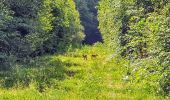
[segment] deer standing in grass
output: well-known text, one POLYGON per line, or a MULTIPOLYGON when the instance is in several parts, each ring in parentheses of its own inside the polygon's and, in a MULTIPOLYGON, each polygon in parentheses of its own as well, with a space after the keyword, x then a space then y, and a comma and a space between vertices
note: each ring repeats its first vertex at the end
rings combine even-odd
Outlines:
MULTIPOLYGON (((92 54, 91 57, 91 59, 96 59, 98 55, 96 54, 92 54)), ((83 54, 82 56, 84 60, 88 60, 88 59, 86 54, 83 54)))
POLYGON ((98 55, 96 54, 92 54, 91 57, 92 59, 96 59, 98 55))
POLYGON ((87 56, 88 55, 84 54, 82 56, 84 60, 87 60, 87 56))

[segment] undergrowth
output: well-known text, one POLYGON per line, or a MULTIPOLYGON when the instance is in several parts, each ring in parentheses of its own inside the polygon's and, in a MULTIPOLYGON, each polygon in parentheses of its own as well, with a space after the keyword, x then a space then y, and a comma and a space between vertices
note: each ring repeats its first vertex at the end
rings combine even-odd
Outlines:
MULTIPOLYGON (((0 92, 0 99, 3 100, 156 100, 169 99, 160 95, 156 92, 158 85, 156 80, 159 74, 153 73, 152 77, 147 77, 150 75, 148 71, 153 71, 152 70, 152 66, 149 70, 144 70, 145 64, 139 62, 137 63, 130 63, 129 61, 114 54, 114 51, 111 51, 104 48, 102 44, 98 44, 92 47, 90 46, 85 46, 80 49, 69 49, 68 53, 62 54, 47 55, 42 57, 36 58, 26 65, 22 64, 17 64, 12 71, 0 73, 0 81, 1 85, 0 92), (87 55, 87 60, 82 57, 82 55, 87 55), (92 55, 97 55, 93 58, 92 55), (155 80, 150 81, 155 78, 155 80)), ((147 59, 143 62, 147 63, 147 59)))

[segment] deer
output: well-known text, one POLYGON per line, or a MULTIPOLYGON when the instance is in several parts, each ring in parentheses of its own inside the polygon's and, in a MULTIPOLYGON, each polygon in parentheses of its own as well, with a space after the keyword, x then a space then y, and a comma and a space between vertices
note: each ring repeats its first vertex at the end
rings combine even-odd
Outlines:
POLYGON ((96 59, 98 55, 96 54, 92 54, 91 57, 92 59, 96 59))
POLYGON ((84 60, 87 60, 87 56, 88 55, 84 54, 82 56, 84 60))

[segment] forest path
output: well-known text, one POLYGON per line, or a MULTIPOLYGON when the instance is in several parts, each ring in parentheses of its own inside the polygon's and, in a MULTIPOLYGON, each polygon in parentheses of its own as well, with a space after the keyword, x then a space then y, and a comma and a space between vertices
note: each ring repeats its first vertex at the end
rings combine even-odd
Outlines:
POLYGON ((68 70, 67 75, 68 76, 65 80, 60 83, 65 85, 64 87, 70 88, 63 97, 63 98, 67 99, 68 96, 72 97, 69 99, 74 100, 144 100, 159 100, 154 96, 147 91, 146 91, 144 87, 142 87, 142 84, 137 84, 131 83, 130 79, 125 79, 127 78, 126 74, 127 72, 126 65, 129 65, 128 64, 127 60, 122 59, 118 58, 112 58, 113 52, 114 51, 110 51, 105 48, 102 47, 104 46, 95 46, 91 47, 83 47, 82 49, 78 49, 68 53, 57 57, 59 59, 64 63, 68 64, 64 67, 68 70), (87 56, 87 60, 83 58, 83 54, 87 56), (96 57, 92 57, 92 55, 97 55, 96 57))
POLYGON ((21 84, 21 88, 13 89, 0 89, 0 100, 163 100, 154 95, 148 91, 149 87, 144 87, 143 84, 137 83, 132 82, 132 80, 125 79, 126 77, 128 61, 122 58, 116 56, 113 58, 112 56, 114 52, 107 49, 102 45, 88 46, 84 46, 80 48, 68 50, 68 52, 61 54, 48 55, 35 59, 32 64, 18 66, 17 72, 8 78, 17 80, 25 83, 25 78, 32 80, 32 84, 30 84, 28 88, 23 88, 21 84), (83 55, 87 55, 87 59, 84 59, 83 55), (45 92, 40 92, 41 89, 45 92))

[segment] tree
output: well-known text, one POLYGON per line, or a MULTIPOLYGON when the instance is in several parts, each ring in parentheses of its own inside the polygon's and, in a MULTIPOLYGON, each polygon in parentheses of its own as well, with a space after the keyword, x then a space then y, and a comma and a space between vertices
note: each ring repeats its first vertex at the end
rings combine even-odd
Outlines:
MULTIPOLYGON (((169 5, 170 3, 168 0, 101 0, 99 6, 99 13, 98 17, 99 21, 99 27, 104 37, 104 40, 108 46, 113 47, 112 49, 119 51, 118 53, 122 55, 124 57, 126 57, 134 62, 137 61, 145 61, 141 59, 146 59, 152 61, 157 62, 160 68, 154 68, 154 70, 161 69, 163 69, 158 72, 162 74, 162 77, 157 78, 160 80, 165 80, 163 81, 159 81, 161 85, 160 86, 166 95, 170 92, 170 88, 169 79, 170 74, 166 72, 169 70, 170 60, 169 52, 170 48, 169 47, 170 44, 169 39, 170 41, 169 30, 170 24, 169 17, 170 11, 168 10, 170 7, 169 5)), ((146 65, 145 68, 148 67, 149 70, 150 65, 146 65)))
POLYGON ((65 1, 57 0, 52 1, 50 0, 4 0, 4 1, 0 3, 2 5, 0 10, 1 10, 0 15, 2 19, 0 19, 0 30, 1 36, 3 39, 3 41, 0 41, 7 44, 1 44, 2 46, 0 47, 6 48, 3 46, 8 44, 9 49, 10 48, 9 52, 9 56, 13 56, 17 62, 24 62, 28 61, 33 57, 42 55, 46 53, 53 53, 59 51, 59 50, 63 52, 69 45, 73 45, 81 42, 82 38, 83 38, 82 27, 80 23, 78 10, 77 12, 74 1, 70 0, 63 0, 65 1))

